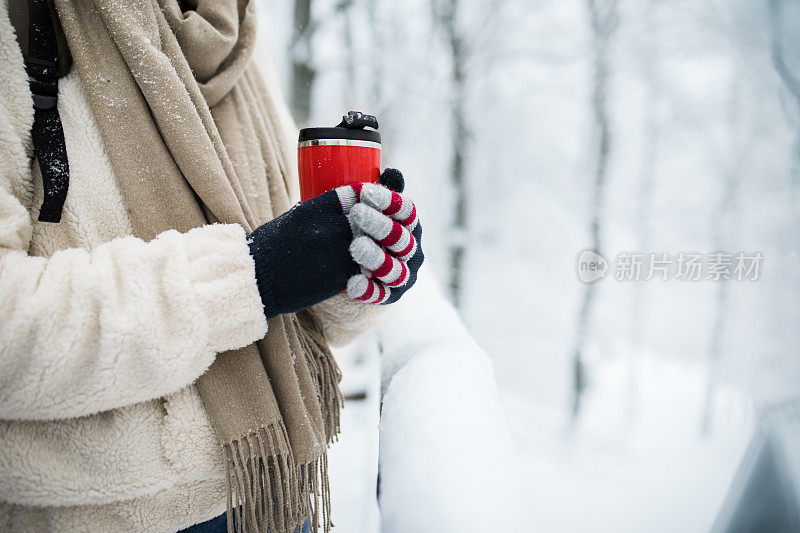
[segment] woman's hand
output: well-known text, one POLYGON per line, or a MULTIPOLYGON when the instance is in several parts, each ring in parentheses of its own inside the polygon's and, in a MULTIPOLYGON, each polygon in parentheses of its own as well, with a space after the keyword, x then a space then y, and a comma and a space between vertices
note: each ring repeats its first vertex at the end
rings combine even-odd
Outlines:
POLYGON ((381 182, 397 190, 391 190, 378 184, 360 183, 340 187, 299 204, 280 216, 256 229, 249 237, 250 251, 255 261, 256 277, 266 316, 270 317, 307 308, 346 290, 351 298, 371 304, 383 304, 395 302, 416 280, 417 271, 423 260, 420 243, 421 231, 414 204, 400 194, 404 183, 399 171, 387 169, 381 177, 381 182))
POLYGON ((349 215, 354 227, 361 231, 363 235, 356 235, 350 247, 351 256, 362 268, 361 273, 350 278, 347 286, 348 294, 351 298, 373 304, 387 304, 395 302, 415 283, 418 271, 424 259, 421 243, 422 230, 414 203, 401 194, 404 188, 404 178, 397 169, 387 169, 381 176, 380 182, 384 187, 371 184, 362 184, 358 202, 351 210, 349 215))

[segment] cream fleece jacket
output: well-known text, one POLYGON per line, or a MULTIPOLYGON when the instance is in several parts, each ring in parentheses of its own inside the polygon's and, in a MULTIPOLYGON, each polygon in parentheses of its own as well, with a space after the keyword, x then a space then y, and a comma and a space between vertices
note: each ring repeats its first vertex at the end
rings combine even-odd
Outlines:
MULTIPOLYGON (((252 343, 267 332, 245 232, 237 225, 210 225, 181 234, 170 230, 148 243, 136 238, 75 69, 60 81, 58 106, 63 125, 71 173, 69 191, 60 224, 36 221, 42 198, 41 174, 32 160, 31 128, 34 111, 22 59, 9 21, 6 1, 1 1, 0 14, 0 531, 175 531, 221 514, 225 509, 225 479, 219 446, 193 383, 208 368, 217 353, 252 343)), ((316 307, 328 339, 335 344, 343 344, 376 320, 375 308, 339 296, 316 307)), ((284 131, 294 131, 286 110, 284 131)), ((268 76, 271 88, 278 84, 268 76)))

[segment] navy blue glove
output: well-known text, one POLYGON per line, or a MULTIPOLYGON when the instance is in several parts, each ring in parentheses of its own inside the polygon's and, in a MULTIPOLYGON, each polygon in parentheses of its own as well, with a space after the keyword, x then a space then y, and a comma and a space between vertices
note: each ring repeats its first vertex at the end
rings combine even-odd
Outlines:
MULTIPOLYGON (((419 243, 421 232, 413 203, 396 192, 377 184, 358 183, 338 188, 298 204, 282 215, 256 229, 249 237, 250 252, 254 259, 259 290, 267 317, 302 310, 347 290, 350 297, 367 303, 378 304, 394 302, 413 284, 423 257, 419 243), (379 257, 382 264, 375 264, 379 257)), ((380 180, 402 191, 404 182, 399 170, 387 169, 380 180)))

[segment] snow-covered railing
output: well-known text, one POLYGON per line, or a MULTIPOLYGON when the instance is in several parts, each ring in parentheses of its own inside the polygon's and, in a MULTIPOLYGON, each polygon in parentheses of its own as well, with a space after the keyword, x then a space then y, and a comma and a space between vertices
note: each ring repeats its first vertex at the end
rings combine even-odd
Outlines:
POLYGON ((491 360, 471 337, 456 312, 431 281, 423 276, 413 290, 391 309, 389 317, 379 333, 382 355, 382 399, 380 423, 379 494, 382 533, 424 533, 521 531, 525 510, 519 501, 519 471, 515 473, 514 450, 499 399, 491 360))

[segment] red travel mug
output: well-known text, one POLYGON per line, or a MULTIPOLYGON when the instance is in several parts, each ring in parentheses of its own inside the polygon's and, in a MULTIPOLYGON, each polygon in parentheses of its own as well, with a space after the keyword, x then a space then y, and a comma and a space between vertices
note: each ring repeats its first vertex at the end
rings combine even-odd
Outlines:
MULTIPOLYGON (((298 146, 298 160, 301 200, 304 201, 332 189, 355 182, 378 182, 380 174, 381 156, 381 135, 373 129, 363 129, 363 122, 357 121, 349 126, 343 126, 349 117, 344 120, 339 126, 333 127, 305 128, 300 130, 298 146)), ((377 120, 367 115, 374 123, 377 127, 377 120)), ((348 116, 355 116, 353 111, 348 116)), ((358 112, 358 117, 365 117, 358 112)))

